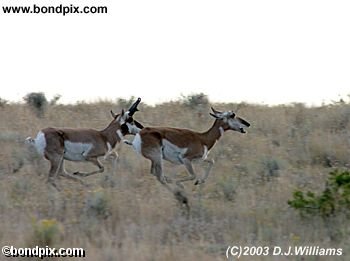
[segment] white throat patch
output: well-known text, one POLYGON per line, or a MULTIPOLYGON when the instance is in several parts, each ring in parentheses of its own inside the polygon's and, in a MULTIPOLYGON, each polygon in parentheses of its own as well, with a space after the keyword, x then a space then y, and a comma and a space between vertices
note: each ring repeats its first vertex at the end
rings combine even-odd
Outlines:
POLYGON ((224 129, 221 127, 219 127, 220 134, 222 137, 224 133, 224 129))
POLYGON ((127 126, 130 133, 131 134, 135 134, 140 132, 141 130, 140 128, 136 127, 137 126, 129 123, 126 123, 127 126))
POLYGON ((137 133, 135 136, 134 140, 132 141, 132 145, 135 151, 141 154, 142 144, 142 142, 140 134, 137 133))
POLYGON ((116 132, 117 136, 121 139, 119 140, 123 140, 124 138, 121 131, 120 130, 119 128, 116 132))

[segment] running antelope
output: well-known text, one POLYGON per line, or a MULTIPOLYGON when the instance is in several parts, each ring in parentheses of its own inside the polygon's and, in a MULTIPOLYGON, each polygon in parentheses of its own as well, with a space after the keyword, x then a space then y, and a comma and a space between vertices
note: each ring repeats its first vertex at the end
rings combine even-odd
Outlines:
POLYGON ((120 141, 124 139, 124 135, 131 134, 135 134, 140 131, 143 127, 139 122, 135 121, 132 117, 135 112, 138 111, 137 107, 141 100, 139 97, 138 99, 130 108, 126 113, 123 109, 121 114, 115 114, 111 111, 113 119, 109 125, 103 130, 98 130, 82 128, 70 129, 72 128, 46 128, 39 131, 35 139, 28 137, 25 142, 34 145, 38 152, 50 161, 50 169, 48 178, 48 182, 57 188, 55 182, 55 177, 59 175, 79 181, 83 183, 81 179, 75 176, 76 175, 84 177, 103 172, 104 167, 97 157, 104 156, 104 158, 111 157, 115 162, 118 157, 117 153, 113 150, 120 141), (76 172, 72 174, 66 173, 64 166, 64 160, 80 162, 90 162, 97 166, 98 170, 86 173, 76 172))
MULTIPOLYGON (((212 108, 210 115, 214 117, 215 121, 211 128, 205 132, 201 133, 186 129, 173 128, 167 127, 148 127, 144 128, 137 134, 132 142, 124 141, 128 144, 133 146, 136 151, 151 161, 151 173, 156 176, 161 183, 167 185, 168 178, 163 174, 162 167, 162 159, 166 160, 175 164, 179 164, 184 165, 188 172, 189 176, 179 180, 175 183, 180 187, 183 188, 182 182, 196 179, 194 185, 204 183, 208 176, 214 162, 207 158, 209 151, 227 130, 237 131, 241 133, 246 133, 244 128, 250 126, 250 123, 239 117, 236 117, 233 111, 219 112, 212 108), (202 179, 197 178, 192 166, 193 160, 202 160, 209 164, 204 176, 202 179)), ((187 205, 187 199, 182 195, 174 195, 184 200, 187 205)))

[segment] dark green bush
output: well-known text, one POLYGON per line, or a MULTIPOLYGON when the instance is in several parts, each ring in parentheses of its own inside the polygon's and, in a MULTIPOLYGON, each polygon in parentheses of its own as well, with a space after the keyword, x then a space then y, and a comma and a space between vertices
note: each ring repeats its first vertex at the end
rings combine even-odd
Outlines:
POLYGON ((48 103, 48 102, 44 93, 40 92, 31 92, 33 93, 29 93, 23 98, 26 103, 34 110, 39 117, 43 116, 46 107, 48 103))
POLYGON ((317 215, 323 217, 327 217, 336 215, 340 213, 345 213, 347 217, 350 217, 350 171, 345 171, 336 170, 329 173, 329 176, 326 182, 325 188, 321 194, 317 195, 314 193, 309 191, 305 192, 297 190, 293 193, 293 199, 288 201, 289 206, 293 208, 298 210, 302 216, 309 215, 317 215))

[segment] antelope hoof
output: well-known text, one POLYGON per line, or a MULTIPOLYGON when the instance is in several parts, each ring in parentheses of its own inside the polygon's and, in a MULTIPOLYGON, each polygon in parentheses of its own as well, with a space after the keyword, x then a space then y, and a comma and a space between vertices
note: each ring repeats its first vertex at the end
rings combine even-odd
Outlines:
POLYGON ((164 180, 166 183, 170 183, 171 184, 172 183, 172 179, 166 176, 164 176, 164 180))
POLYGON ((176 182, 176 184, 179 188, 184 189, 184 185, 183 187, 182 183, 178 182, 176 182))
POLYGON ((195 181, 194 185, 196 185, 203 184, 205 181, 201 179, 199 179, 195 181))
POLYGON ((163 175, 162 176, 158 178, 161 183, 164 184, 168 183, 172 183, 172 180, 169 178, 163 175))
POLYGON ((81 183, 84 187, 88 188, 92 188, 92 185, 90 184, 88 184, 82 181, 82 183, 81 183))
POLYGON ((59 192, 61 191, 61 190, 54 181, 49 181, 48 183, 53 187, 59 192))
POLYGON ((86 175, 86 173, 81 173, 78 171, 76 172, 74 172, 73 175, 76 175, 81 177, 85 177, 86 175))
POLYGON ((180 190, 176 191, 174 194, 176 199, 181 203, 187 206, 188 206, 188 199, 184 192, 180 190))
POLYGON ((123 139, 123 143, 124 143, 128 145, 132 145, 132 142, 126 139, 123 139))

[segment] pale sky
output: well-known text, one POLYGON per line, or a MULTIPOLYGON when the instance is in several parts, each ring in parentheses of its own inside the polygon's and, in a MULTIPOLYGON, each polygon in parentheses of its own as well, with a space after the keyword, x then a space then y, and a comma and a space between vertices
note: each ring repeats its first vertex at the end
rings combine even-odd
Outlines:
POLYGON ((97 0, 93 1, 73 0, 1 0, 0 6, 13 5, 104 5, 108 6, 108 14, 91 15, 27 14, 5 14, 0 9, 0 98, 12 101, 21 101, 23 96, 30 92, 43 91, 50 100, 56 93, 62 95, 61 102, 75 102, 80 100, 95 101, 100 98, 113 100, 133 96, 142 97, 144 103, 152 104, 177 99, 183 95, 204 92, 212 102, 244 102, 268 104, 299 102, 315 105, 347 97, 350 93, 350 1, 313 1, 303 0, 249 1, 161 0, 157 1, 135 0, 97 0))

